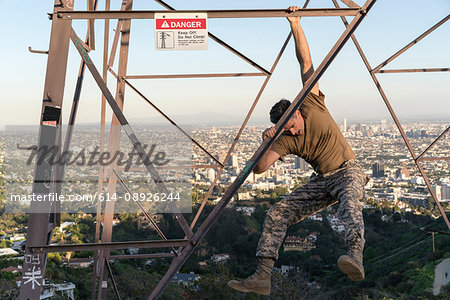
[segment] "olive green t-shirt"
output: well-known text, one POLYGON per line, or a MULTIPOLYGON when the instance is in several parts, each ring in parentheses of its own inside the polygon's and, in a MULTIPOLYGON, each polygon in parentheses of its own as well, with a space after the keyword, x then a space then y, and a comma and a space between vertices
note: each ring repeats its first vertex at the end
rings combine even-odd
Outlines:
POLYGON ((334 121, 325 105, 324 100, 325 97, 320 91, 318 96, 313 93, 309 93, 300 107, 300 110, 304 120, 304 134, 294 136, 283 133, 271 146, 271 150, 279 154, 282 160, 286 154, 294 154, 302 158, 312 166, 316 172, 323 174, 334 170, 338 168, 346 161, 356 158, 355 154, 344 137, 334 121))

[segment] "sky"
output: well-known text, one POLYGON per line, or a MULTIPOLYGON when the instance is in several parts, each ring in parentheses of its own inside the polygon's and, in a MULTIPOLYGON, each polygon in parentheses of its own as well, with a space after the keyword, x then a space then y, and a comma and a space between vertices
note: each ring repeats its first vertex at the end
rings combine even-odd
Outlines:
MULTIPOLYGON (((28 47, 38 50, 48 50, 51 22, 46 15, 53 10, 53 1, 0 1, 1 20, 0 33, 3 39, 0 55, 2 70, 0 96, 1 101, 0 128, 6 125, 33 125, 39 123, 47 56, 28 52, 28 47)), ((244 118, 266 77, 152 80, 132 80, 133 85, 175 120, 182 116, 205 112, 222 114, 244 118)), ((378 0, 355 33, 372 67, 376 66, 449 14, 450 0, 378 0)), ((210 39, 208 50, 192 51, 154 51, 154 20, 132 20, 128 75, 257 72, 254 68, 210 39)), ((391 120, 390 116, 354 45, 349 41, 318 83, 326 98, 326 104, 336 121, 391 120)), ((380 74, 377 76, 400 120, 450 120, 450 72, 432 73, 380 74)), ((261 19, 208 19, 208 30, 264 67, 270 69, 289 31, 288 22, 283 18, 261 19)), ((302 87, 298 63, 295 57, 293 45, 291 41, 260 100, 250 121, 268 123, 268 112, 273 104, 281 98, 294 99, 302 87)), ((450 68, 450 20, 391 63, 387 68, 450 68)), ((345 29, 339 17, 304 17, 301 22, 308 40, 314 65, 318 66, 345 29)), ((213 0, 166 0, 177 9, 201 10, 224 9, 281 9, 293 5, 303 6, 303 2, 278 0, 217 1, 213 0)), ((98 123, 100 119, 100 92, 89 72, 85 78, 77 120, 78 123, 98 123)), ((125 115, 131 121, 165 122, 162 118, 130 88, 125 93, 125 115)), ((63 109, 63 124, 68 121, 80 60, 79 56, 71 43, 68 62, 63 109)), ((102 67, 104 20, 95 22, 97 48, 89 54, 100 72, 102 67)), ((161 6, 149 0, 134 0, 134 10, 164 10, 161 6)), ((79 37, 86 35, 86 20, 75 20, 72 24, 79 37)), ((333 8, 332 0, 311 0, 309 7, 322 8, 333 8)), ((86 9, 86 1, 75 0, 75 10, 86 9)), ((109 75, 108 85, 114 96, 115 80, 109 75)), ((119 9, 121 1, 111 0, 112 9, 119 9)), ((110 40, 113 36, 116 20, 111 20, 110 40)), ((104 10, 104 1, 99 1, 99 9, 104 10)), ((117 58, 113 69, 117 70, 117 58)), ((112 114, 108 108, 108 120, 112 114)))

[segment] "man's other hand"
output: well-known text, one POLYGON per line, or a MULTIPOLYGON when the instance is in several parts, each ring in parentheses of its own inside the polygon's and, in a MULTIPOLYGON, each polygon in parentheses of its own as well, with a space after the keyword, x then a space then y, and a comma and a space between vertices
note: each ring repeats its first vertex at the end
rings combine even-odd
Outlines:
POLYGON ((265 140, 267 138, 271 138, 275 136, 276 132, 276 130, 274 126, 273 126, 271 127, 270 127, 265 130, 264 131, 262 135, 262 139, 265 140))

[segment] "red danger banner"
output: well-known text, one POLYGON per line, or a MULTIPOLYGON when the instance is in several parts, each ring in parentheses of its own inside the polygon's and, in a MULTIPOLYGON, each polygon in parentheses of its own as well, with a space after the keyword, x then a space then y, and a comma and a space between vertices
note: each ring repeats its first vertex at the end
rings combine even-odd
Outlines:
POLYGON ((156 30, 165 29, 207 29, 207 24, 206 19, 193 18, 191 19, 157 19, 155 20, 156 24, 156 30))

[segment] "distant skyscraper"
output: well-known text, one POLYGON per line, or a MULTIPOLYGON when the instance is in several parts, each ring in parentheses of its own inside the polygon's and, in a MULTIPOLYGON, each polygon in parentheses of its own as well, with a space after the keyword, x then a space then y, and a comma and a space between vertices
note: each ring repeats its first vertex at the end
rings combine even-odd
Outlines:
POLYGON ((295 160, 295 169, 299 169, 303 171, 307 171, 308 169, 308 163, 303 159, 299 157, 296 157, 295 160))
POLYGON ((347 130, 347 120, 348 119, 344 118, 343 123, 343 131, 346 132, 347 130))
POLYGON ((386 127, 386 120, 384 119, 382 120, 381 121, 381 132, 383 133, 385 131, 386 127))
POLYGON ((208 180, 212 182, 215 178, 215 170, 212 168, 210 168, 209 170, 208 168, 207 175, 208 180))
POLYGON ((379 177, 384 177, 385 175, 384 169, 384 165, 377 163, 376 163, 372 165, 372 176, 376 178, 379 177))
POLYGON ((238 157, 235 155, 231 155, 229 158, 228 162, 228 166, 230 166, 236 168, 238 167, 238 157))
POLYGON ((442 185, 441 188, 441 196, 443 201, 449 201, 450 199, 450 185, 448 184, 444 185, 442 185))
POLYGON ((435 194, 438 201, 441 201, 442 199, 442 190, 440 185, 432 185, 432 188, 435 194))
POLYGON ((396 177, 399 178, 406 179, 410 177, 410 175, 409 171, 406 167, 402 167, 402 168, 397 169, 396 173, 396 177))
POLYGON ((421 130, 421 132, 420 136, 423 137, 427 137, 427 131, 425 130, 421 130))
POLYGON ((434 191, 436 196, 439 201, 447 201, 447 203, 450 199, 450 185, 446 184, 442 185, 432 185, 433 191, 434 191))
POLYGON ((357 123, 356 127, 355 128, 356 131, 362 131, 362 124, 361 123, 357 123))

